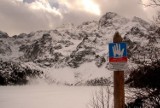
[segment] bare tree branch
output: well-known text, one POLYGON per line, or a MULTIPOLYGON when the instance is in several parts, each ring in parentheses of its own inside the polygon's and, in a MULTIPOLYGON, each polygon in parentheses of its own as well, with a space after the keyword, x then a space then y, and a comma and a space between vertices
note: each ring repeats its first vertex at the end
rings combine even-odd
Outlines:
POLYGON ((110 106, 109 105, 110 99, 110 95, 113 95, 109 92, 112 91, 109 89, 111 89, 109 85, 106 87, 101 87, 99 91, 95 92, 92 98, 92 99, 89 104, 88 108, 109 108, 110 106))
POLYGON ((142 5, 144 5, 146 7, 159 7, 160 5, 160 0, 149 0, 151 1, 147 4, 142 3, 142 5))

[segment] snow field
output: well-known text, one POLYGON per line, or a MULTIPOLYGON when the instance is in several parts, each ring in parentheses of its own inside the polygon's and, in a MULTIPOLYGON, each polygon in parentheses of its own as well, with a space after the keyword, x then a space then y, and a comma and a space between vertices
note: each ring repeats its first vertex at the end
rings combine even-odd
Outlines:
POLYGON ((0 108, 86 108, 90 101, 94 92, 99 88, 97 87, 93 87, 85 86, 87 87, 81 86, 65 86, 47 85, 29 85, 25 86, 0 86, 0 108))

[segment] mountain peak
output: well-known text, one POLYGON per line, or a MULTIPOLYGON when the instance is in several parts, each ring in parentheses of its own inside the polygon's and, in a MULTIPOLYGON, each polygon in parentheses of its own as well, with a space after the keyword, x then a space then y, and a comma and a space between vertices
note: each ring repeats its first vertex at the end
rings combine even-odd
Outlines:
POLYGON ((134 16, 132 20, 133 21, 138 22, 142 21, 148 23, 146 21, 136 16, 134 16))
POLYGON ((0 31, 0 38, 8 38, 9 37, 7 33, 5 32, 0 31))
POLYGON ((144 28, 149 28, 150 26, 150 24, 146 21, 140 18, 135 16, 134 18, 133 16, 132 22, 137 22, 141 24, 141 26, 146 27, 144 28))
POLYGON ((101 17, 105 17, 107 19, 105 20, 110 19, 111 19, 117 16, 120 16, 116 13, 112 12, 107 12, 106 14, 101 17))
POLYGON ((108 12, 100 18, 99 23, 99 27, 106 27, 104 28, 108 27, 115 26, 114 24, 117 24, 115 25, 119 24, 118 25, 125 24, 128 22, 128 19, 117 14, 117 13, 112 12, 108 12))

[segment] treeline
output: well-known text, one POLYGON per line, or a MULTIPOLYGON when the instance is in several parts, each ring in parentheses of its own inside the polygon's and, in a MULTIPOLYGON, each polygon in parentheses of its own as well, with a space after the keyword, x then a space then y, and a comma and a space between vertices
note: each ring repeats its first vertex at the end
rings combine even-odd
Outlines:
POLYGON ((39 70, 32 69, 28 67, 23 67, 20 63, 16 63, 11 61, 4 61, 0 60, 0 85, 20 85, 27 84, 30 78, 32 78, 39 77, 42 73, 43 75, 43 72, 39 70))
POLYGON ((132 70, 130 76, 126 81, 125 83, 129 85, 131 87, 139 89, 140 90, 135 92, 137 93, 135 93, 137 97, 134 102, 128 103, 128 108, 142 107, 147 108, 160 108, 160 60, 158 60, 151 63, 152 64, 141 65, 136 69, 132 70), (137 102, 137 99, 139 103, 135 103, 137 102), (138 105, 140 106, 135 106, 138 105))

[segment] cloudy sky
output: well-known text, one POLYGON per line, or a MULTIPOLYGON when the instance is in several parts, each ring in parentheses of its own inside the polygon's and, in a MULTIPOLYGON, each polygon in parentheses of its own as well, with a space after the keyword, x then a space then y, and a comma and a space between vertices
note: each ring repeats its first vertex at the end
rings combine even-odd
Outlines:
MULTIPOLYGON (((70 23, 79 24, 84 21, 93 20, 98 20, 101 16, 107 12, 115 12, 126 17, 138 16, 147 20, 151 18, 152 14, 151 14, 153 10, 149 8, 145 8, 142 4, 141 6, 141 0, 0 0, 0 30, 3 31, 7 32, 10 36, 24 32, 27 33, 32 32, 30 31, 45 30, 53 29, 56 27, 66 23, 70 23)), ((148 0, 143 0, 142 3, 147 3, 148 0)))

